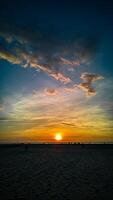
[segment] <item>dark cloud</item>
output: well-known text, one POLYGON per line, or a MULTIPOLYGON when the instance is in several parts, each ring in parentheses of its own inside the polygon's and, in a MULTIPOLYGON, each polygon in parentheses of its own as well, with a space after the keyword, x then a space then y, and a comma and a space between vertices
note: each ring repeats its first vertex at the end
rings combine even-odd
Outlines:
MULTIPOLYGON (((41 70, 45 72, 51 77, 65 84, 71 82, 71 77, 69 77, 69 69, 74 69, 80 65, 84 63, 88 64, 87 63, 97 50, 97 45, 98 41, 97 38, 93 37, 85 37, 79 36, 75 34, 75 36, 67 39, 63 38, 56 34, 50 31, 43 30, 40 28, 36 28, 36 30, 30 30, 27 28, 16 28, 12 26, 7 25, 3 26, 3 24, 0 29, 0 36, 6 41, 4 45, 4 46, 8 46, 7 51, 3 50, 0 51, 0 58, 6 60, 11 63, 15 64, 19 64, 24 67, 30 67, 41 70), (66 65, 67 67, 64 66, 66 65)), ((91 87, 89 91, 93 91, 91 87)), ((96 77, 93 77, 92 82, 93 80, 96 77)), ((89 81, 85 81, 88 82, 89 84, 89 81)), ((79 86, 82 87, 83 85, 79 86)), ((89 79, 91 78, 90 76, 89 79)))
POLYGON ((83 82, 79 84, 75 84, 69 87, 65 87, 65 91, 68 92, 75 92, 77 89, 78 88, 84 91, 85 91, 86 95, 88 96, 92 96, 96 95, 96 91, 94 87, 93 88, 92 83, 98 80, 104 79, 104 77, 100 75, 96 74, 93 74, 85 72, 83 73, 82 73, 80 77, 84 82, 83 82))
POLYGON ((97 80, 103 79, 104 77, 100 75, 96 74, 93 74, 85 72, 81 74, 80 78, 86 82, 91 83, 97 80))
POLYGON ((66 63, 68 64, 77 64, 84 61, 89 60, 96 52, 98 48, 98 44, 100 43, 98 38, 93 36, 83 36, 80 34, 76 34, 72 37, 73 36, 69 36, 68 38, 63 37, 59 34, 50 29, 50 31, 44 29, 40 27, 35 27, 35 31, 34 29, 30 29, 25 27, 21 29, 13 26, 5 25, 2 24, 0 30, 0 36, 5 37, 3 38, 7 40, 5 41, 13 42, 15 41, 21 44, 21 48, 25 48, 25 45, 28 45, 33 48, 33 53, 39 53, 43 56, 44 54, 45 60, 49 62, 54 64, 56 60, 57 64, 61 61, 63 62, 70 57, 73 58, 71 62, 66 63))
POLYGON ((85 91, 88 96, 94 96, 96 94, 96 90, 87 82, 83 82, 85 83, 80 83, 78 86, 78 88, 83 89, 81 90, 85 91))
POLYGON ((63 122, 62 124, 67 126, 76 127, 77 127, 77 125, 73 123, 71 123, 63 122))
POLYGON ((104 79, 104 77, 100 75, 96 74, 93 74, 85 72, 86 73, 82 73, 80 77, 84 82, 79 84, 77 87, 81 89, 86 92, 86 93, 88 96, 92 96, 96 94, 96 91, 92 85, 92 82, 94 82, 98 80, 104 79))

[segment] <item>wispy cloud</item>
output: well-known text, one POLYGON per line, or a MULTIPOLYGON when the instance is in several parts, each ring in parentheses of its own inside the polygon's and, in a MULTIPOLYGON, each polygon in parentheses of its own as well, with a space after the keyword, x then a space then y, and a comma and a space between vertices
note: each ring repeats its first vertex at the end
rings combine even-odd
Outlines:
MULTIPOLYGON (((49 95, 45 94, 43 90, 39 92, 39 91, 29 95, 17 98, 12 97, 12 100, 8 98, 6 100, 6 106, 8 101, 9 102, 11 103, 10 108, 6 110, 11 112, 7 113, 4 110, 4 116, 6 117, 2 117, 2 120, 10 119, 16 122, 21 121, 23 121, 23 123, 27 123, 28 122, 33 124, 37 127, 37 123, 42 125, 40 126, 45 126, 45 123, 49 126, 55 125, 57 127, 61 125, 71 126, 75 128, 86 129, 93 126, 93 128, 105 128, 109 126, 110 122, 103 108, 100 108, 102 107, 94 105, 93 108, 91 104, 86 101, 87 99, 83 101, 83 96, 77 90, 76 94, 72 93, 70 95, 66 95, 64 91, 63 91, 57 95, 53 97, 55 98, 50 98, 50 93, 54 93, 57 91, 51 90, 50 89, 45 92, 49 92, 49 95)), ((90 98, 88 101, 91 101, 90 98)), ((112 121, 111 124, 112 126, 112 121)))
POLYGON ((60 57, 61 63, 65 65, 72 66, 70 67, 75 67, 80 65, 80 61, 79 60, 75 60, 74 62, 74 60, 70 60, 62 57, 60 57))
MULTIPOLYGON (((57 80, 65 84, 72 82, 70 78, 65 76, 63 73, 55 71, 53 67, 53 69, 49 66, 45 64, 40 64, 40 61, 36 57, 28 55, 22 52, 17 56, 12 55, 12 54, 5 51, 0 51, 0 58, 6 60, 11 63, 14 64, 20 64, 23 68, 29 67, 42 70, 42 71, 47 73, 50 77, 52 77, 57 80)), ((100 80, 104 78, 103 76, 97 74, 93 74, 85 72, 83 73, 82 73, 80 77, 84 82, 79 84, 74 84, 70 87, 65 87, 65 91, 70 92, 72 92, 76 90, 76 88, 79 88, 86 92, 87 95, 90 96, 94 96, 96 93, 96 91, 92 85, 92 83, 98 80, 100 80)), ((66 60, 66 62, 72 62, 66 60)), ((72 65, 74 64, 72 63, 71 63, 72 65)), ((49 95, 49 92, 48 93, 49 95)), ((51 93, 52 95, 52 92, 51 93)))
POLYGON ((41 64, 38 63, 38 59, 35 58, 35 57, 27 55, 27 54, 20 53, 18 56, 14 56, 14 55, 5 51, 0 51, 0 58, 5 60, 13 64, 20 64, 21 66, 27 68, 25 67, 29 67, 42 70, 43 71, 50 75, 50 77, 52 77, 57 80, 60 81, 65 84, 69 83, 71 80, 70 78, 65 76, 65 75, 60 72, 58 72, 53 69, 49 68, 49 66, 41 64))
POLYGON ((26 30, 27 29, 22 30, 15 28, 11 29, 7 27, 2 27, 2 30, 0 32, 0 36, 5 38, 7 47, 7 42, 13 43, 13 45, 9 45, 10 47, 8 51, 0 50, 0 58, 8 61, 13 64, 18 64, 25 68, 29 67, 38 70, 40 70, 48 74, 48 76, 64 84, 71 83, 72 87, 65 87, 65 91, 71 92, 76 90, 77 87, 85 91, 87 95, 91 96, 97 94, 91 83, 97 80, 103 79, 102 76, 89 73, 82 73, 80 78, 85 82, 78 84, 74 81, 69 71, 73 71, 83 63, 87 64, 90 60, 95 54, 97 50, 98 43, 98 39, 93 37, 82 37, 76 36, 67 41, 62 39, 54 34, 47 34, 42 31, 36 31, 34 32, 26 30))
POLYGON ((1 58, 15 64, 22 64, 27 67, 31 66, 35 68, 37 68, 46 72, 52 77, 64 83, 66 83, 70 82, 71 77, 68 77, 68 70, 73 69, 78 66, 80 65, 84 62, 86 63, 90 61, 90 57, 91 59, 95 54, 97 50, 97 45, 99 42, 97 38, 93 37, 89 37, 74 35, 76 36, 67 40, 62 38, 62 37, 57 36, 57 34, 47 33, 43 31, 39 28, 39 30, 32 31, 28 29, 19 29, 14 27, 4 26, 2 24, 1 28, 0 35, 2 38, 3 36, 6 41, 6 45, 7 47, 7 42, 13 43, 13 48, 10 44, 9 52, 5 52, 1 51, 1 58), (12 53, 10 52, 14 52, 14 54, 12 53), (63 66, 67 65, 67 67, 63 66), (18 50, 17 48, 18 45, 18 50), (21 61, 19 60, 22 59, 21 61))
POLYGON ((20 64, 21 62, 21 60, 15 56, 8 52, 4 51, 0 51, 0 58, 5 60, 13 64, 20 64))
POLYGON ((49 68, 47 68, 49 67, 45 65, 41 65, 36 63, 30 63, 30 66, 34 68, 39 69, 49 74, 50 76, 51 77, 52 77, 57 80, 62 82, 62 83, 66 84, 72 81, 71 80, 70 78, 65 76, 65 75, 60 72, 57 72, 49 68))
MULTIPOLYGON (((109 137, 113 130, 112 122, 109 118, 103 107, 96 104, 92 98, 84 98, 81 92, 77 88, 76 92, 71 92, 69 96, 64 90, 64 88, 59 88, 58 95, 53 95, 55 92, 56 94, 55 88, 49 88, 45 90, 44 89, 38 90, 33 93, 20 95, 18 94, 14 96, 5 97, 3 107, 8 106, 3 112, 4 115, 1 118, 4 130, 5 130, 9 138, 17 136, 17 138, 25 137, 26 139, 29 135, 32 139, 38 137, 42 139, 47 135, 47 138, 54 138, 49 134, 54 134, 55 132, 60 131, 64 134, 64 138, 71 138, 77 135, 81 138, 82 137, 89 137, 89 135, 93 137, 98 138, 99 134, 103 138, 107 130, 108 136, 109 137), (93 106, 91 105, 93 101, 93 106), (27 135, 28 131, 30 133, 27 135), (54 96, 50 96, 51 94, 54 96)), ((1 134, 4 138, 3 134, 1 134)))

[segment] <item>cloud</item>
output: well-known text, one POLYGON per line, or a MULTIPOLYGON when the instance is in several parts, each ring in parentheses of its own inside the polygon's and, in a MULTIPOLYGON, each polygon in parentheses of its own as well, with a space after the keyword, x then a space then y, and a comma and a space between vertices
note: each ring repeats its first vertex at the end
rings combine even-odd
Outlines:
POLYGON ((84 91, 85 91, 86 95, 88 96, 92 96, 96 95, 96 91, 94 87, 93 88, 92 83, 98 80, 104 79, 104 77, 100 75, 96 74, 93 74, 85 72, 83 73, 82 73, 80 77, 84 82, 83 82, 79 84, 75 84, 69 87, 65 87, 65 91, 70 93, 71 92, 75 92, 77 89, 78 88, 84 91))
POLYGON ((36 31, 35 35, 34 33, 33 35, 33 31, 30 31, 32 30, 26 28, 22 29, 21 29, 17 27, 11 26, 5 23, 5 24, 2 23, 1 25, 0 23, 1 27, 0 32, 0 36, 4 38, 8 43, 11 43, 15 41, 21 44, 25 44, 24 45, 31 41, 33 41, 35 43, 38 38, 40 38, 40 36, 39 32, 36 31), (33 37, 34 34, 34 39, 33 37))
POLYGON ((0 36, 4 38, 7 42, 13 42, 13 46, 14 45, 18 43, 19 44, 21 49, 25 50, 26 49, 29 51, 26 47, 30 47, 29 49, 33 51, 34 54, 38 52, 38 54, 43 55, 47 63, 45 64, 58 64, 62 63, 70 65, 78 65, 81 63, 89 61, 96 53, 98 49, 99 43, 100 43, 98 38, 97 37, 88 35, 89 36, 85 36, 81 34, 75 34, 74 37, 71 36, 68 38, 63 37, 58 34, 52 30, 50 26, 50 31, 43 30, 42 28, 38 26, 35 30, 31 30, 30 28, 20 28, 8 25, 3 25, 3 23, 2 22, 0 29, 0 36))
POLYGON ((69 77, 65 77, 64 75, 59 72, 58 73, 56 72, 51 72, 50 75, 57 80, 59 80, 65 84, 66 84, 72 81, 71 80, 69 77))
POLYGON ((70 93, 71 92, 75 91, 74 87, 65 87, 65 89, 64 87, 65 91, 70 93))
POLYGON ((0 59, 2 59, 6 60, 11 63, 14 64, 20 64, 21 63, 20 59, 13 55, 8 52, 4 51, 0 51, 0 59))
MULTIPOLYGON (((14 64, 19 64, 24 67, 29 67, 37 69, 39 69, 45 72, 51 77, 52 77, 57 80, 65 84, 72 82, 70 78, 65 76, 63 73, 59 72, 56 71, 47 65, 45 64, 43 64, 37 63, 41 61, 37 58, 31 55, 27 55, 27 54, 20 51, 17 57, 13 55, 12 54, 2 50, 1 52, 0 50, 0 58, 6 60, 11 63, 14 64)), ((66 87, 64 91, 71 92, 75 91, 76 88, 79 88, 86 92, 87 95, 90 96, 94 96, 96 94, 96 90, 93 88, 92 83, 98 80, 100 80, 104 78, 103 76, 97 74, 93 74, 85 72, 83 73, 82 73, 80 77, 84 82, 77 85, 76 84, 71 87, 66 87)), ((72 65, 74 64, 70 61, 63 59, 64 62, 68 63, 68 62, 72 64, 72 65)), ((52 95, 52 91, 48 91, 48 95, 52 95)))
POLYGON ((74 60, 70 60, 62 57, 60 57, 61 63, 65 65, 74 66, 79 66, 80 65, 80 61, 79 60, 75 60, 74 62, 74 60))
POLYGON ((76 127, 76 124, 74 123, 70 123, 64 122, 61 124, 72 127, 76 127))
POLYGON ((88 96, 92 96, 96 95, 96 91, 89 83, 85 82, 84 83, 80 83, 78 86, 78 88, 83 89, 81 90, 85 91, 88 96))
POLYGON ((37 64, 38 63, 32 63, 31 61, 30 66, 37 69, 38 68, 43 71, 47 73, 52 77, 57 80, 62 82, 62 83, 66 84, 72 81, 71 80, 69 77, 67 77, 60 72, 57 72, 49 68, 47 67, 49 66, 37 64))
POLYGON ((58 94, 58 90, 53 88, 49 88, 45 89, 45 94, 48 96, 56 96, 58 94))
POLYGON ((85 72, 81 74, 80 78, 85 81, 89 83, 91 83, 98 80, 104 79, 104 77, 100 75, 96 74, 93 74, 85 72))
MULTIPOLYGON (((8 61, 13 64, 19 64, 23 67, 29 67, 37 69, 36 70, 40 70, 46 73, 51 77, 58 81, 62 82, 63 84, 67 84, 72 82, 72 78, 68 71, 73 71, 77 67, 84 63, 87 64, 90 60, 95 54, 97 50, 98 39, 95 37, 88 37, 79 35, 76 35, 72 38, 68 38, 68 39, 60 37, 58 34, 51 32, 45 31, 40 28, 38 28, 34 31, 29 30, 28 28, 20 29, 16 27, 11 27, 7 25, 3 26, 1 26, 0 36, 4 38, 5 40, 4 44, 4 48, 8 46, 8 52, 1 50, 0 53, 0 58, 8 61)), ((86 82, 90 83, 100 78, 90 75, 84 75, 80 77, 86 82)), ((83 85, 79 85, 79 87, 83 88, 83 85)), ((93 91, 91 87, 89 92, 93 91)))
MULTIPOLYGON (((44 91, 42 89, 39 93, 39 91, 35 92, 34 96, 32 93, 26 96, 27 95, 20 96, 18 99, 15 95, 15 98, 11 96, 12 101, 7 98, 6 99, 6 103, 9 107, 8 103, 11 102, 10 108, 13 113, 13 114, 8 112, 9 108, 5 114, 5 117, 8 117, 11 121, 13 120, 17 121, 17 123, 20 121, 27 124, 27 126, 31 126, 29 125, 33 123, 37 128, 35 129, 39 130, 40 123, 43 126, 41 127, 45 127, 46 122, 48 126, 53 123, 57 124, 57 128, 58 128, 60 124, 64 124, 67 130, 67 126, 77 127, 81 129, 81 130, 85 128, 87 132, 88 127, 94 126, 94 130, 96 128, 104 127, 102 128, 110 126, 110 124, 108 124, 108 120, 103 109, 98 105, 98 106, 94 105, 93 108, 86 99, 83 102, 83 98, 79 92, 77 95, 66 95, 62 92, 54 98, 51 98, 47 96, 49 95, 44 95, 44 91), (63 106, 58 106, 60 101, 60 104, 63 106), (42 123, 41 122, 40 120, 42 120, 42 123)), ((4 118, 0 120, 5 120, 4 118)), ((112 126, 112 121, 111 124, 112 126)))
POLYGON ((13 64, 19 64, 24 67, 26 68, 27 67, 31 67, 37 69, 39 69, 47 73, 52 77, 57 80, 60 81, 65 84, 69 83, 71 81, 69 77, 67 77, 60 72, 55 71, 50 68, 46 65, 38 64, 38 59, 35 58, 35 57, 27 55, 27 54, 20 53, 17 57, 13 55, 12 54, 5 51, 0 51, 0 58, 5 60, 13 64))
POLYGON ((97 81, 98 80, 104 79, 104 77, 100 75, 96 74, 93 74, 85 72, 81 74, 80 78, 84 81, 86 81, 77 85, 79 86, 76 86, 81 89, 86 92, 86 93, 88 96, 92 96, 96 95, 96 90, 93 88, 92 83, 93 82, 97 81))
POLYGON ((69 87, 66 87, 63 89, 67 92, 72 93, 70 92, 75 92, 77 90, 78 86, 79 85, 75 84, 69 87))

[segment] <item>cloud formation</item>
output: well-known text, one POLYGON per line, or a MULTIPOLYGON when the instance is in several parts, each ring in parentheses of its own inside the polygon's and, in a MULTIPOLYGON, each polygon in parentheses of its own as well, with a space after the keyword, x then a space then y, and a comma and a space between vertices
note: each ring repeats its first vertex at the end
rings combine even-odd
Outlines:
POLYGON ((70 78, 65 76, 63 73, 55 71, 55 70, 50 68, 49 66, 41 64, 36 63, 35 60, 37 59, 33 58, 35 59, 32 58, 30 61, 28 58, 27 62, 28 63, 24 65, 24 67, 27 67, 29 63, 30 68, 31 67, 37 69, 39 69, 45 72, 51 76, 49 77, 52 77, 57 80, 60 81, 65 84, 69 83, 71 80, 70 78))
POLYGON ((80 61, 78 60, 73 61, 75 60, 71 60, 61 57, 60 59, 62 64, 70 66, 74 66, 72 67, 77 66, 81 65, 80 64, 80 61))
POLYGON ((97 95, 96 94, 96 90, 87 82, 83 82, 85 83, 81 83, 78 85, 78 89, 79 88, 86 92, 86 95, 91 96, 97 95))
MULTIPOLYGON (((42 30, 31 31, 27 29, 20 29, 13 27, 12 29, 7 26, 5 27, 1 27, 0 35, 5 41, 3 46, 8 46, 8 51, 0 50, 0 58, 8 61, 13 64, 18 64, 25 68, 29 67, 34 68, 38 71, 42 71, 46 73, 55 80, 59 81, 64 84, 72 83, 73 76, 72 78, 68 71, 73 71, 79 66, 84 63, 87 64, 90 60, 95 54, 97 50, 97 45, 98 41, 97 38, 91 37, 85 37, 75 35, 75 37, 67 39, 57 36, 57 35, 42 31, 42 30)), ((74 91, 77 87, 83 90, 89 95, 93 95, 96 93, 94 88, 92 86, 92 82, 103 78, 101 76, 93 74, 83 73, 80 78, 85 82, 79 84, 78 87, 74 82, 72 87, 68 88, 67 87, 67 91, 74 91)))
POLYGON ((86 92, 86 93, 88 96, 92 96, 96 94, 96 91, 92 85, 92 82, 94 82, 98 80, 104 79, 104 77, 100 75, 96 74, 93 74, 85 72, 86 73, 82 73, 80 77, 84 82, 79 84, 77 87, 81 89, 86 92))
POLYGON ((69 83, 71 81, 69 77, 67 77, 63 74, 60 72, 58 72, 53 69, 49 68, 49 66, 41 64, 38 64, 38 60, 36 60, 36 58, 32 56, 32 57, 26 54, 20 53, 17 58, 16 56, 15 56, 10 53, 9 53, 5 51, 0 51, 0 59, 3 59, 13 64, 19 64, 24 67, 27 68, 25 67, 29 67, 42 70, 43 71, 50 75, 50 77, 52 77, 57 80, 60 81, 65 84, 69 83))
POLYGON ((56 96, 58 94, 58 90, 53 88, 49 88, 45 89, 45 94, 48 96, 56 96))
POLYGON ((4 51, 0 51, 0 59, 2 59, 6 60, 11 63, 14 64, 20 64, 21 63, 20 59, 19 59, 15 56, 8 52, 4 51))
POLYGON ((93 74, 85 72, 81 74, 80 78, 86 82, 91 83, 95 81, 100 80, 104 78, 103 76, 97 74, 93 74))
POLYGON ((13 45, 18 44, 21 49, 29 51, 27 47, 29 46, 31 50, 32 50, 35 55, 38 51, 38 56, 39 54, 45 58, 46 64, 60 64, 61 62, 65 64, 72 65, 78 65, 81 63, 89 61, 89 59, 93 57, 97 51, 99 42, 98 38, 93 36, 84 36, 80 34, 75 34, 74 37, 69 37, 68 39, 64 37, 62 37, 58 34, 54 32, 50 31, 46 31, 39 27, 34 31, 28 28, 21 29, 17 27, 14 27, 2 24, 0 28, 0 36, 4 38, 7 42, 13 43, 13 45))

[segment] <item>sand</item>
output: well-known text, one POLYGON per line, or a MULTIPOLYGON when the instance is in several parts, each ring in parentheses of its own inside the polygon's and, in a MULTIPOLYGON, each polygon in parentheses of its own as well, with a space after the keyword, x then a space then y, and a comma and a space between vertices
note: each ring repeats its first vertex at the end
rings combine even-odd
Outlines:
POLYGON ((51 148, 47 146, 39 147, 29 146, 28 150, 25 150, 24 146, 14 147, 6 147, 0 148, 0 200, 16 200, 20 199, 33 200, 37 199, 38 200, 42 199, 45 200, 57 200, 85 199, 89 200, 94 199, 113 199, 113 149, 95 148, 86 148, 66 147, 58 145, 53 145, 51 148))

